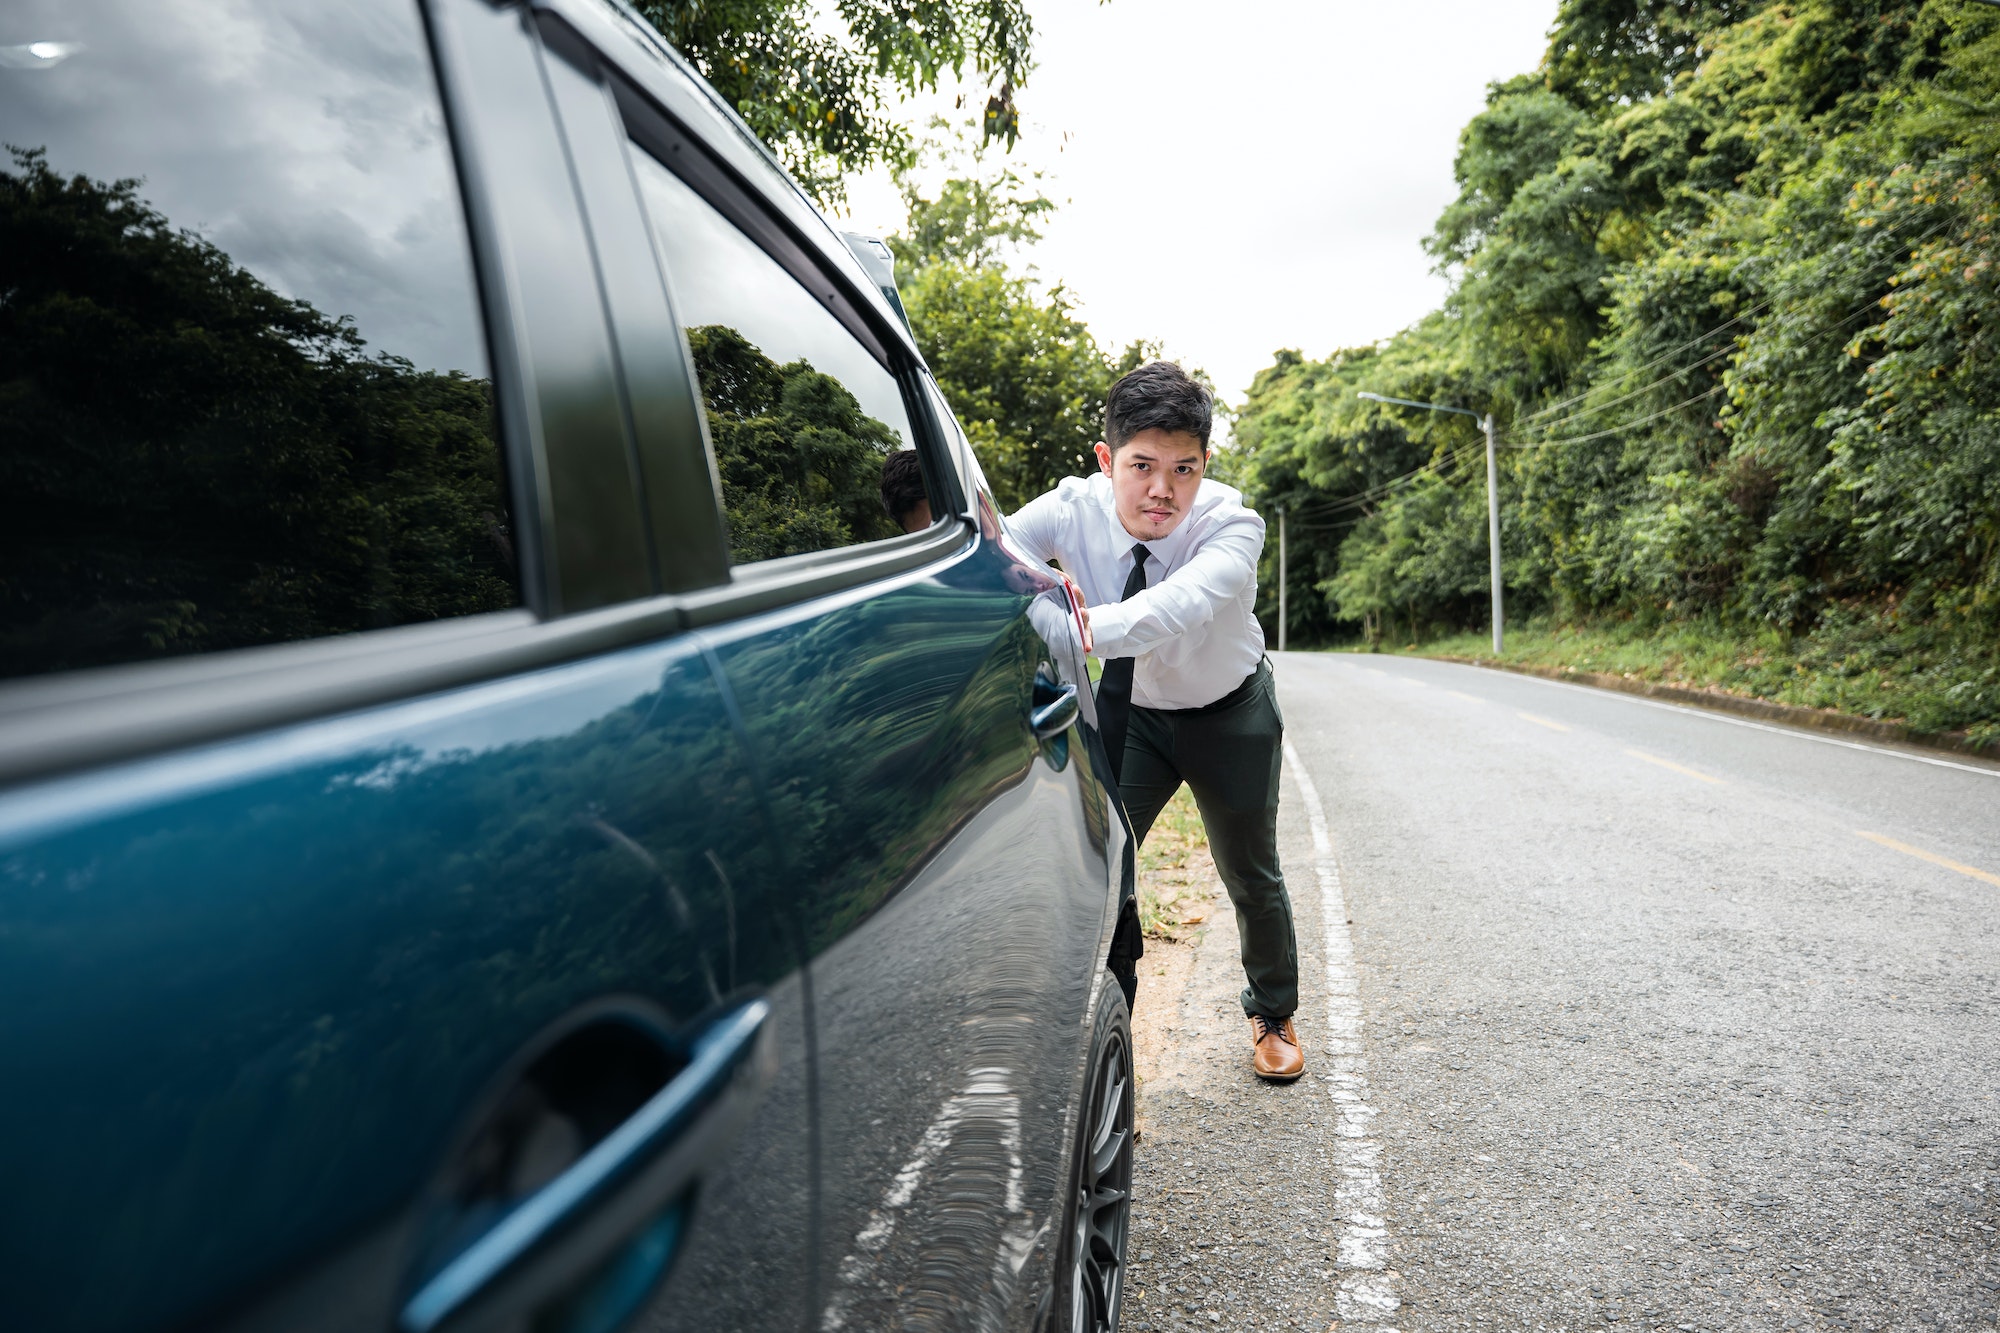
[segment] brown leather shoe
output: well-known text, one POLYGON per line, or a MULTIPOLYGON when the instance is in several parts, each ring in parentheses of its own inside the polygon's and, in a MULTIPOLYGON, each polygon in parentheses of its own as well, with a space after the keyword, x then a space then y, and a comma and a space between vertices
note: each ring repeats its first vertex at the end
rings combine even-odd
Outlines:
POLYGON ((1253 1014, 1251 1021, 1253 1032, 1253 1067, 1257 1075, 1268 1080, 1284 1082, 1295 1080, 1303 1074, 1305 1066, 1303 1050, 1291 1018, 1275 1019, 1253 1014))

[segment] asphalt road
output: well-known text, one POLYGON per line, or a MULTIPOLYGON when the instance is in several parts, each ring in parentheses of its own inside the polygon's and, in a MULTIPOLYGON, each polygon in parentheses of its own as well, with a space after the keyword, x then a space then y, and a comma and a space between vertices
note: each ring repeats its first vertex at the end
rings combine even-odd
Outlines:
POLYGON ((1291 654, 1277 660, 1290 746, 1280 839, 1300 930, 1310 1075, 1294 1088, 1266 1088, 1247 1074, 1248 1030, 1235 1007, 1234 932, 1225 909, 1187 960, 1157 950, 1140 992, 1143 1094, 1128 1328, 1663 1329, 1995 1329, 2000 1320, 2000 767, 1821 738, 1623 696, 1449 664, 1375 656, 1291 654))

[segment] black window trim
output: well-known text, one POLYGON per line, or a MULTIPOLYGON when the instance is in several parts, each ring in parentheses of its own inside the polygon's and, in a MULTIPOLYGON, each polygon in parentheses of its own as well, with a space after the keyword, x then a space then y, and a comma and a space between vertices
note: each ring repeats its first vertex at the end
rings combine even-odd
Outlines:
MULTIPOLYGON (((844 241, 760 146, 763 162, 772 168, 772 181, 754 182, 702 133, 694 131, 647 75, 657 54, 625 25, 613 24, 596 4, 526 0, 542 39, 603 84, 624 126, 628 151, 641 150, 690 187, 819 301, 891 374, 904 401, 937 521, 925 532, 739 565, 727 561, 726 517, 693 361, 681 339, 685 375, 695 389, 698 426, 726 574, 709 586, 674 590, 690 607, 691 624, 711 624, 885 578, 976 543, 975 502, 953 457, 952 427, 935 419, 934 378, 911 342, 908 329, 877 304, 882 300, 865 276, 841 272, 838 261, 857 266, 844 241), (819 250, 785 209, 804 207, 828 247, 819 250), (781 184, 789 196, 773 198, 781 184)), ((691 82, 684 95, 706 86, 691 82)))
POLYGON ((446 55, 447 36, 433 0, 417 5, 424 24, 428 56, 443 105, 443 118, 465 215, 488 352, 495 416, 515 543, 517 589, 525 607, 541 611, 557 603, 552 562, 554 520, 547 460, 542 444, 538 408, 526 385, 525 352, 516 318, 513 282, 493 202, 490 166, 483 161, 466 120, 474 100, 462 73, 446 55))
POLYGON ((686 447, 703 430, 702 409, 684 333, 671 308, 662 257, 644 206, 624 120, 605 78, 605 63, 590 42, 560 15, 538 12, 536 29, 554 81, 580 76, 597 95, 586 102, 560 92, 554 99, 562 121, 597 258, 609 322, 621 364, 626 410, 638 456, 638 474, 652 541, 657 591, 675 594, 728 581, 727 543, 720 510, 712 501, 718 482, 709 452, 686 447))
MULTIPOLYGON (((822 282, 831 282, 834 290, 817 298, 852 332, 873 334, 862 341, 899 380, 919 450, 925 453, 933 513, 973 516, 975 502, 954 460, 951 430, 936 423, 922 381, 929 376, 903 313, 889 304, 841 234, 808 199, 769 151, 678 55, 617 0, 526 0, 546 34, 557 32, 572 61, 587 55, 625 124, 627 136, 712 204, 814 295, 822 282), (782 258, 761 238, 768 234, 790 238, 782 258), (691 148, 695 155, 685 171, 674 165, 691 148), (695 120, 704 120, 705 130, 690 129, 695 120)), ((707 462, 714 475, 712 448, 707 462)))
POLYGON ((477 269, 488 314, 496 398, 503 405, 502 438, 511 469, 516 529, 537 528, 536 559, 521 566, 521 590, 528 607, 545 616, 584 610, 654 591, 655 566, 641 555, 642 578, 604 598, 611 586, 630 576, 627 562, 610 562, 588 544, 564 552, 563 534, 594 514, 615 525, 618 537, 644 546, 648 538, 629 429, 630 419, 594 253, 563 256, 577 271, 568 284, 548 282, 547 261, 528 259, 515 242, 512 212, 533 196, 577 228, 586 247, 592 242, 559 112, 549 87, 542 48, 529 6, 476 0, 422 0, 430 46, 461 171, 477 269), (562 376, 566 358, 533 336, 537 318, 553 312, 615 352, 590 383, 573 383, 562 376), (562 161, 562 180, 522 180, 518 155, 497 138, 494 119, 527 114, 533 107, 536 152, 562 161), (604 507, 603 476, 580 466, 585 454, 615 452, 624 466, 624 503, 604 507), (505 50, 510 66, 474 57, 467 43, 505 50), (563 557, 581 549, 587 557, 568 570, 563 557))
POLYGON ((602 65, 632 142, 689 186, 789 274, 893 375, 897 362, 891 350, 900 341, 874 317, 869 301, 859 300, 846 276, 829 270, 791 224, 765 202, 759 191, 645 92, 611 59, 602 65))

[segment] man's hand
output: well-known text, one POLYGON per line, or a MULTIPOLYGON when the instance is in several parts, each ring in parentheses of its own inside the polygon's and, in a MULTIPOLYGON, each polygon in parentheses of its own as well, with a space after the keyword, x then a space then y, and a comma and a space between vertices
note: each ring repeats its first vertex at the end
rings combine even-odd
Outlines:
POLYGON ((1076 615, 1082 639, 1083 648, 1086 654, 1093 651, 1094 643, 1090 625, 1089 612, 1080 588, 1064 573, 1063 578, 1071 603, 1076 615))

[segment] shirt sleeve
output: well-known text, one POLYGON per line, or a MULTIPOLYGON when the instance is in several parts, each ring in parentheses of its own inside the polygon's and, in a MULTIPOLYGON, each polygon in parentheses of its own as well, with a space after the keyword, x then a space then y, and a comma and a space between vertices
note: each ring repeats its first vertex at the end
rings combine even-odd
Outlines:
POLYGON ((1058 491, 1050 491, 1031 501, 1005 520, 1007 534, 1023 551, 1046 564, 1053 563, 1062 550, 1070 519, 1070 506, 1066 504, 1058 491))
POLYGON ((1159 583, 1123 601, 1089 608, 1095 655, 1102 659, 1140 656, 1212 621, 1223 606, 1240 596, 1253 580, 1264 537, 1263 521, 1247 509, 1225 521, 1217 532, 1207 537, 1194 557, 1159 583))

